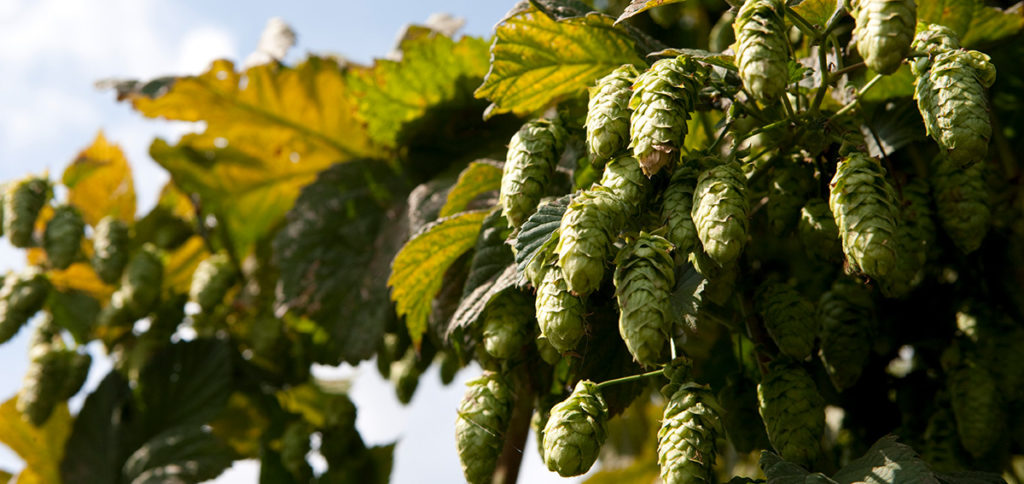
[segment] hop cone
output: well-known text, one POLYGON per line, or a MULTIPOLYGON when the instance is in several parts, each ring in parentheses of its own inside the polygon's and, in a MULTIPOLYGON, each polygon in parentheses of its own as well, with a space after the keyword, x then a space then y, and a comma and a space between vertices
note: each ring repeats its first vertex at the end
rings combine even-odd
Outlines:
POLYGON ((410 403, 416 391, 422 371, 417 364, 417 356, 414 348, 409 347, 401 358, 392 362, 389 371, 389 376, 392 383, 395 388, 397 399, 404 405, 410 403))
POLYGON ((630 111, 628 106, 631 93, 631 87, 639 73, 634 65, 623 65, 598 81, 596 86, 590 89, 590 96, 585 126, 587 133, 586 140, 590 153, 597 159, 604 160, 610 158, 626 148, 629 135, 630 111))
POLYGON ((115 217, 107 216, 99 221, 94 230, 93 242, 94 252, 91 260, 92 266, 101 280, 108 284, 114 284, 121 276, 122 272, 128 261, 128 246, 130 242, 129 230, 126 224, 115 217))
POLYGON ((950 473, 964 470, 956 425, 952 412, 947 407, 939 407, 929 418, 923 437, 921 448, 921 456, 928 464, 932 468, 939 472, 950 473))
POLYGON ((510 141, 500 187, 499 202, 503 212, 512 227, 519 227, 535 209, 542 196, 552 176, 563 146, 564 130, 556 124, 546 120, 533 120, 523 125, 510 141))
POLYGON ((0 291, 0 344, 9 341, 31 317, 43 307, 51 286, 49 281, 40 269, 32 267, 21 273, 7 275, 0 291))
POLYGON ((865 64, 871 69, 882 74, 892 74, 898 69, 903 59, 909 51, 913 40, 916 21, 916 5, 914 0, 851 0, 851 13, 855 19, 856 25, 853 33, 856 41, 858 51, 864 59, 865 64))
POLYGON ((953 371, 948 377, 948 383, 952 406, 961 443, 970 454, 977 458, 989 452, 1000 439, 1005 422, 1000 392, 996 381, 988 371, 979 366, 967 364, 953 371))
POLYGON ((885 171, 877 160, 859 152, 853 152, 839 162, 836 174, 832 180, 829 202, 842 241, 843 249, 851 269, 877 279, 883 279, 897 262, 897 231, 899 220, 898 204, 895 192, 885 177, 885 171))
POLYGON ((71 264, 79 251, 84 229, 84 222, 78 210, 69 205, 63 205, 56 208, 53 217, 47 224, 44 232, 43 245, 51 267, 58 269, 65 269, 71 264))
POLYGON ((520 291, 510 290, 499 294, 487 305, 483 326, 483 341, 486 351, 495 358, 506 359, 519 354, 523 346, 528 342, 532 332, 534 304, 530 297, 520 291))
POLYGON ((836 389, 842 391, 856 383, 870 355, 872 344, 870 336, 874 320, 873 305, 870 295, 863 286, 852 280, 846 279, 839 279, 832 285, 831 289, 822 295, 818 305, 818 316, 821 325, 820 344, 820 357, 827 372, 836 389))
POLYGON ((765 207, 772 233, 778 236, 790 233, 795 228, 800 217, 801 209, 811 192, 813 179, 802 164, 795 164, 801 162, 788 159, 781 161, 785 164, 776 168, 773 172, 770 182, 767 200, 765 207))
POLYGON ((935 249, 937 229, 933 220, 933 211, 931 205, 932 199, 928 182, 922 178, 916 178, 904 185, 902 191, 903 196, 902 215, 903 222, 911 239, 922 248, 921 252, 926 256, 928 252, 935 249))
POLYGON ((69 351, 67 359, 68 369, 67 376, 61 397, 62 401, 68 399, 78 393, 86 381, 92 360, 88 353, 78 353, 69 351))
POLYGON ((939 218, 943 228, 958 248, 965 253, 973 252, 980 246, 986 234, 991 217, 989 202, 989 191, 983 175, 984 164, 977 164, 960 170, 948 157, 940 155, 933 162, 933 173, 931 181, 939 218))
POLYGON ((550 365, 554 365, 561 360, 561 353, 555 348, 551 344, 545 336, 538 336, 535 340, 535 344, 539 355, 541 356, 541 359, 550 365))
POLYGON ((804 369, 792 363, 774 362, 758 387, 759 410, 772 446, 785 460, 808 466, 817 458, 821 451, 820 441, 824 431, 824 400, 818 392, 814 382, 804 369))
POLYGON ((615 159, 605 166, 599 185, 606 188, 616 196, 625 207, 634 213, 639 208, 649 184, 649 180, 644 175, 639 164, 636 159, 628 156, 624 156, 615 159))
POLYGON ((747 235, 749 206, 746 194, 746 179, 737 163, 731 162, 711 168, 700 175, 695 191, 691 215, 697 229, 697 233, 705 251, 709 257, 721 266, 731 266, 738 258, 745 244, 747 235))
POLYGON ((836 222, 828 205, 825 201, 818 199, 811 199, 801 210, 801 216, 798 226, 798 232, 802 245, 809 253, 818 258, 827 260, 837 256, 842 253, 841 243, 836 222))
POLYGON ((535 313, 541 334, 551 346, 559 352, 564 352, 574 349, 579 340, 583 337, 585 330, 583 318, 584 306, 583 300, 570 292, 562 275, 562 271, 556 266, 549 266, 546 270, 541 283, 537 290, 535 301, 535 313))
POLYGON ((456 425, 456 443, 465 478, 469 484, 490 483, 496 464, 504 443, 504 434, 508 427, 513 405, 513 396, 507 384, 501 376, 492 372, 486 372, 479 378, 467 383, 468 389, 459 407, 456 425))
POLYGON ((966 167, 984 159, 987 153, 991 127, 986 89, 994 83, 996 75, 995 68, 986 54, 956 48, 943 50, 944 45, 956 45, 956 40, 948 40, 950 36, 934 33, 939 31, 926 30, 915 42, 915 48, 932 52, 930 56, 912 64, 912 69, 916 77, 914 97, 917 101, 927 132, 957 167, 966 167))
POLYGON ((662 424, 658 433, 658 454, 662 480, 667 484, 685 484, 701 482, 715 482, 713 468, 717 455, 716 441, 725 435, 720 416, 721 412, 713 395, 705 386, 690 383, 685 384, 674 393, 665 408, 662 424))
POLYGON ((191 301, 198 303, 203 312, 209 312, 223 301, 228 291, 234 284, 237 277, 237 273, 228 254, 224 253, 218 253, 210 256, 199 263, 192 276, 189 294, 191 301))
POLYGON ((154 246, 147 244, 133 254, 122 276, 121 286, 117 292, 121 294, 123 299, 123 305, 133 317, 142 317, 153 309, 159 299, 163 278, 163 263, 154 246))
POLYGON ((814 312, 814 306, 788 285, 774 282, 766 282, 760 286, 756 294, 756 304, 768 332, 776 343, 782 353, 790 356, 797 360, 803 360, 812 353, 818 324, 814 312))
POLYGON ((695 105, 698 91, 703 85, 708 73, 707 69, 696 61, 681 56, 657 61, 646 71, 640 75, 632 87, 633 91, 628 107, 633 110, 630 122, 630 147, 646 175, 652 176, 668 163, 675 160, 687 131, 687 122, 695 105))
POLYGON ((51 414, 58 402, 64 398, 66 379, 70 370, 69 366, 71 353, 64 350, 56 349, 48 345, 35 345, 30 350, 30 363, 17 398, 17 409, 29 423, 37 427, 43 425, 51 414))
POLYGON ((912 43, 912 48, 927 54, 928 56, 916 58, 911 64, 912 70, 917 73, 926 71, 931 64, 932 58, 938 54, 948 51, 959 49, 961 46, 957 34, 949 28, 938 24, 922 24, 922 28, 916 34, 912 43))
POLYGON ((678 167, 673 174, 668 185, 662 193, 661 218, 667 229, 666 237, 678 253, 685 254, 693 249, 698 239, 696 227, 691 214, 694 198, 693 194, 697 183, 698 173, 690 167, 678 167))
POLYGON ((382 337, 377 347, 376 356, 376 363, 379 374, 384 378, 390 378, 390 370, 391 364, 403 355, 406 348, 402 346, 402 342, 398 334, 392 333, 385 333, 382 337))
POLYGON ((448 385, 453 381, 456 374, 461 367, 461 363, 457 354, 453 351, 441 351, 436 358, 438 361, 440 379, 443 385, 448 385))
POLYGON ((783 2, 779 0, 746 0, 737 13, 737 18, 733 25, 736 41, 734 47, 739 74, 744 86, 754 97, 762 101, 769 102, 776 100, 783 92, 788 82, 789 74, 787 62, 789 46, 783 16, 783 2))
POLYGON ((604 276, 605 265, 611 249, 623 220, 624 210, 621 200, 612 192, 602 187, 596 188, 582 192, 570 203, 561 220, 559 239, 555 249, 558 256, 558 263, 568 288, 575 294, 584 296, 599 288, 604 276))
POLYGON ((617 266, 614 277, 619 313, 619 332, 634 359, 644 366, 652 366, 660 362, 672 322, 673 312, 670 296, 675 283, 673 259, 669 253, 672 245, 662 237, 641 232, 635 242, 624 247, 616 259, 617 266))
POLYGON ((553 407, 544 429, 543 445, 544 449, 543 456, 548 469, 564 477, 579 475, 586 472, 592 467, 607 436, 608 408, 600 391, 595 383, 582 379, 576 385, 572 394, 566 399, 553 407))
POLYGON ((21 248, 31 245, 36 221, 41 210, 46 203, 50 193, 50 185, 48 179, 37 177, 29 177, 6 186, 3 209, 3 231, 7 236, 11 245, 21 248))

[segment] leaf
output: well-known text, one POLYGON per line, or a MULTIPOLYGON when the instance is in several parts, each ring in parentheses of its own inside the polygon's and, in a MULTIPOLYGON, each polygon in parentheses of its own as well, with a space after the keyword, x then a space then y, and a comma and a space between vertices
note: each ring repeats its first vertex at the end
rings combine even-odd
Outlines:
POLYGON ((702 293, 708 281, 691 265, 687 263, 676 267, 676 286, 671 294, 670 299, 676 317, 675 322, 688 329, 692 332, 697 330, 697 317, 701 307, 702 293))
POLYGON ((515 272, 513 263, 514 257, 510 248, 505 242, 509 232, 507 221, 498 209, 494 209, 483 222, 475 247, 474 254, 469 266, 467 279, 462 289, 462 296, 445 333, 449 339, 456 330, 467 328, 476 322, 486 305, 494 295, 513 285, 515 272))
POLYGON ((872 110, 865 106, 866 118, 866 124, 861 126, 861 131, 871 156, 879 158, 890 155, 899 149, 915 141, 926 138, 922 120, 916 104, 910 97, 889 102, 872 110))
POLYGON ((767 478, 767 484, 802 484, 817 483, 824 484, 828 483, 835 484, 835 482, 824 476, 811 474, 805 469, 797 464, 783 460, 781 457, 771 452, 762 450, 759 462, 759 466, 767 478))
POLYGON ((468 327, 476 322, 482 314, 488 303, 498 294, 505 290, 516 286, 517 276, 514 264, 508 264, 501 272, 477 286, 462 298, 452 318, 445 336, 451 339, 457 330, 468 327))
MULTIPOLYGON (((88 262, 77 262, 62 270, 51 269, 47 273, 47 277, 56 289, 64 291, 81 291, 98 300, 107 300, 116 288, 103 283, 88 262)), ((40 248, 30 248, 25 252, 27 265, 41 265, 45 259, 45 252, 40 248)))
POLYGON ((218 417, 210 423, 212 433, 226 443, 242 458, 259 458, 260 444, 263 437, 268 431, 270 423, 262 407, 262 403, 255 398, 240 391, 235 391, 230 397, 225 407, 218 417))
POLYGON ((988 6, 982 0, 932 0, 919 3, 917 11, 918 22, 938 24, 948 27, 959 35, 962 47, 975 48, 989 46, 1017 34, 1024 28, 1024 16, 988 6))
POLYGON ((16 407, 17 397, 15 396, 0 405, 0 441, 23 460, 26 466, 19 476, 18 482, 28 482, 42 484, 60 482, 59 466, 64 454, 64 446, 71 431, 71 416, 65 403, 58 404, 49 418, 42 427, 36 427, 26 421, 16 407))
POLYGON ((345 392, 329 391, 315 383, 307 382, 284 390, 278 391, 275 395, 281 408, 291 413, 298 414, 307 422, 318 428, 333 427, 349 421, 354 421, 356 408, 345 392))
POLYGON ((851 462, 834 475, 833 479, 840 484, 864 483, 869 484, 938 484, 938 481, 925 462, 919 458, 912 448, 898 442, 896 436, 890 434, 880 439, 868 449, 865 455, 851 462))
POLYGON ((518 277, 517 285, 521 286, 527 283, 526 274, 530 266, 535 263, 540 263, 544 261, 535 260, 546 252, 546 248, 551 247, 557 240, 562 217, 568 206, 571 195, 567 195, 548 203, 541 204, 535 213, 526 220, 516 236, 514 244, 515 252, 515 259, 518 277))
POLYGON ((91 331, 100 310, 100 302, 85 293, 74 290, 63 291, 59 290, 53 290, 48 293, 46 306, 53 318, 54 323, 70 332, 77 344, 84 345, 90 340, 91 331))
POLYGON ((388 284, 392 289, 391 298, 396 304, 398 314, 405 317, 410 336, 417 347, 427 327, 427 319, 431 310, 431 302, 440 289, 444 274, 448 267, 465 252, 474 246, 483 221, 487 214, 487 209, 467 212, 441 219, 429 225, 402 247, 393 262, 388 284))
POLYGON ((192 276, 199 263, 209 255, 206 244, 199 235, 191 237, 182 245, 168 253, 164 263, 163 290, 183 294, 187 294, 190 288, 192 276))
POLYGON ((495 38, 491 47, 491 65, 482 85, 474 94, 479 98, 486 98, 494 103, 484 117, 506 112, 525 115, 541 110, 554 100, 583 94, 599 78, 623 64, 645 65, 635 50, 635 41, 626 31, 614 27, 612 17, 596 13, 555 21, 532 7, 527 10, 507 18, 497 26, 495 38))
POLYGON ((132 454, 125 463, 122 471, 125 481, 134 484, 158 484, 172 482, 201 482, 215 478, 233 463, 234 456, 230 448, 207 430, 195 425, 172 427, 150 439, 132 454))
MULTIPOLYGON (((869 90, 861 97, 862 101, 871 102, 882 101, 894 98, 903 97, 912 97, 914 90, 914 77, 910 70, 909 65, 903 63, 897 72, 887 76, 884 76, 869 90)), ((860 87, 875 75, 874 71, 867 70, 863 79, 858 83, 857 87, 860 87)))
POLYGON ((221 411, 231 393, 232 369, 230 350, 224 342, 210 339, 198 339, 169 345, 153 356, 139 374, 137 389, 146 435, 153 435, 172 426, 205 424, 221 411))
POLYGON ((111 371, 93 392, 88 395, 74 423, 65 448, 65 457, 60 464, 60 476, 65 483, 117 484, 120 480, 120 469, 129 452, 139 444, 130 428, 133 416, 131 391, 126 380, 116 371, 111 371))
POLYGON ((797 5, 792 7, 794 11, 814 26, 820 27, 824 27, 831 16, 837 7, 837 0, 804 0, 797 5))
POLYGON ((447 217, 463 210, 476 198, 480 195, 489 192, 499 190, 502 173, 499 163, 491 160, 481 160, 472 162, 460 174, 455 184, 449 192, 446 201, 439 214, 440 217, 447 217))
POLYGON ((78 208, 87 224, 94 226, 105 216, 113 216, 129 224, 134 223, 136 208, 136 199, 131 170, 123 152, 119 146, 109 143, 101 131, 97 135, 91 146, 81 151, 74 161, 65 169, 62 179, 63 184, 68 187, 68 201, 78 208))
POLYGON ((721 53, 715 53, 700 49, 680 48, 670 48, 653 52, 647 55, 648 58, 655 57, 673 57, 684 56, 690 58, 696 59, 708 64, 725 68, 734 71, 738 70, 735 64, 735 56, 721 53))
POLYGON ((615 22, 617 24, 631 17, 650 9, 665 5, 683 2, 687 0, 632 0, 615 22))
POLYGON ((378 480, 376 484, 387 484, 390 480, 394 459, 395 444, 375 446, 368 449, 369 454, 374 464, 375 474, 378 480))
POLYGON ((962 471, 946 474, 935 473, 936 477, 941 484, 1006 484, 1006 481, 999 474, 977 471, 962 471))
POLYGON ((488 43, 483 39, 465 36, 457 42, 428 28, 414 26, 409 28, 421 35, 407 35, 399 46, 401 61, 377 59, 372 67, 351 70, 348 80, 359 95, 359 114, 366 123, 369 136, 376 142, 393 148, 404 143, 406 135, 403 128, 409 123, 422 117, 431 109, 442 107, 449 111, 453 104, 464 104, 473 100, 472 92, 486 74, 488 67, 488 43))

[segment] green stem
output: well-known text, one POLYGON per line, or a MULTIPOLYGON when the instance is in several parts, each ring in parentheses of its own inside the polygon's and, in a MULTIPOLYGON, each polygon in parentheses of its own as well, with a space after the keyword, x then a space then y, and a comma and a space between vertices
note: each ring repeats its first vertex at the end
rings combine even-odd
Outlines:
POLYGON ((815 97, 809 110, 810 113, 817 113, 823 100, 829 85, 830 77, 828 70, 827 57, 827 40, 824 40, 818 47, 818 58, 820 81, 819 86, 815 94, 815 97))
POLYGON ((837 27, 839 22, 843 17, 846 11, 842 1, 837 2, 836 8, 826 23, 823 31, 821 34, 822 38, 826 37, 837 27))
POLYGON ((761 126, 752 130, 746 134, 742 139, 745 140, 764 132, 783 126, 789 123, 792 120, 788 118, 776 121, 767 125, 761 126))
POLYGON ((787 118, 791 119, 795 117, 794 111, 787 94, 783 93, 781 97, 783 107, 786 112, 787 118))
POLYGON ((654 376, 662 375, 664 373, 664 369, 660 369, 636 375, 628 376, 603 382, 596 385, 597 389, 601 389, 615 384, 631 382, 654 376))
POLYGON ((723 140, 725 136, 728 132, 730 127, 731 127, 732 121, 728 121, 722 128, 721 131, 710 145, 708 146, 707 151, 711 152, 711 151, 715 150, 719 143, 723 140))
POLYGON ((832 116, 834 118, 847 113, 855 107, 863 95, 882 79, 883 75, 882 74, 878 74, 858 90, 857 94, 854 100, 844 106, 832 116))
POLYGON ((830 83, 833 82, 838 81, 841 76, 865 66, 865 62, 860 62, 850 65, 832 72, 830 78, 830 83))

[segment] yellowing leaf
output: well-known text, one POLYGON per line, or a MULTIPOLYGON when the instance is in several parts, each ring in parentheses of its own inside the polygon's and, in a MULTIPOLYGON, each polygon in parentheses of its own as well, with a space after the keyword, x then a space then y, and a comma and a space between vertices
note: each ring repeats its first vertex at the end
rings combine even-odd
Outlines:
POLYGON ((465 252, 474 246, 483 221, 489 210, 477 210, 463 213, 439 220, 427 226, 407 243, 395 257, 388 283, 392 287, 391 299, 395 302, 398 315, 406 317, 406 324, 413 342, 418 346, 426 329, 432 301, 441 288, 444 275, 449 266, 465 252))
POLYGON ((510 111, 523 116, 542 109, 557 99, 583 94, 596 80, 622 64, 645 65, 635 50, 635 42, 629 34, 613 25, 614 19, 603 14, 591 13, 584 16, 554 20, 532 7, 505 19, 496 29, 496 36, 491 48, 491 65, 483 84, 475 93, 476 97, 487 98, 495 104, 488 110, 488 116, 510 111))
POLYGON ((199 236, 193 236, 174 251, 169 252, 164 264, 164 272, 163 281, 164 289, 181 294, 187 294, 190 288, 192 275, 199 263, 209 255, 203 239, 199 236))
POLYGON ((919 3, 917 13, 919 22, 940 24, 950 28, 960 36, 961 44, 968 49, 989 45, 1014 35, 1024 29, 1024 15, 1016 14, 993 7, 986 6, 982 0, 927 0, 919 3))
MULTIPOLYGON (((105 300, 109 298, 115 288, 104 283, 98 277, 90 264, 86 262, 75 262, 66 269, 62 270, 48 270, 47 275, 53 285, 61 291, 75 290, 84 292, 98 300, 105 300)), ((28 265, 41 265, 46 257, 45 252, 39 248, 31 248, 26 251, 26 257, 28 265)))
POLYGON ((836 0, 804 0, 793 8, 798 14, 813 25, 823 28, 835 10, 837 4, 836 0))
POLYGON ((439 217, 446 217, 464 210, 473 199, 482 194, 490 191, 499 190, 502 173, 502 169, 496 162, 484 161, 475 161, 470 163, 468 167, 461 172, 457 181, 448 194, 446 202, 439 212, 439 217))
POLYGON ((184 220, 192 221, 195 217, 195 211, 193 206, 187 195, 180 190, 173 182, 168 182, 161 190, 158 200, 157 205, 166 208, 169 213, 184 220))
POLYGON ((113 216, 130 224, 135 220, 136 199, 130 167, 120 147, 109 142, 101 131, 96 137, 92 145, 80 152, 77 157, 64 171, 62 181, 68 188, 68 201, 80 210, 87 224, 94 226, 105 216, 113 216))
POLYGON ((629 5, 625 8, 623 12, 616 21, 616 23, 622 22, 626 19, 653 8, 665 5, 684 2, 686 0, 632 0, 629 5))
POLYGON ((19 476, 18 483, 61 483, 59 466, 63 457, 65 443, 70 433, 72 420, 66 404, 62 403, 58 404, 51 416, 43 426, 38 428, 25 421, 15 407, 17 397, 13 397, 0 405, 0 441, 25 461, 26 467, 19 476))

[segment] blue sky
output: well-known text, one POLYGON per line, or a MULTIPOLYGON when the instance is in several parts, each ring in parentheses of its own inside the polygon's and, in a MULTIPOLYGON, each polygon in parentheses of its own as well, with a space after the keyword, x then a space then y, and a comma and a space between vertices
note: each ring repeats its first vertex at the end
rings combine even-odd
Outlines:
MULTIPOLYGON (((122 145, 133 167, 140 211, 148 210, 168 176, 145 153, 155 135, 174 139, 191 128, 185 124, 146 120, 114 101, 112 93, 94 90, 93 81, 108 78, 148 78, 161 75, 199 73, 215 58, 230 58, 239 63, 256 48, 262 29, 270 17, 283 17, 299 35, 288 59, 293 61, 309 53, 337 53, 362 64, 388 52, 403 24, 424 21, 431 13, 445 12, 467 19, 463 33, 485 37, 514 1, 445 0, 441 1, 396 0, 313 2, 231 2, 152 0, 0 0, 0 129, 0 181, 46 171, 56 179, 70 160, 103 129, 109 139, 122 145)), ((400 407, 389 384, 380 379, 371 364, 358 367, 316 368, 318 375, 354 378, 352 394, 360 410, 357 425, 369 444, 383 444, 399 439, 392 482, 458 482, 462 479, 454 446, 454 412, 465 383, 480 370, 465 369, 451 386, 441 388, 435 368, 425 375, 411 407, 400 407)), ((28 331, 24 331, 0 349, 0 400, 15 395, 26 366, 28 331)), ((531 435, 520 483, 568 482, 542 468, 531 435)), ((250 462, 238 464, 216 481, 223 483, 255 483, 259 467, 250 462)), ((23 266, 23 255, 1 240, 0 245, 0 271, 23 266)), ((0 445, 0 469, 17 470, 23 465, 16 457, 0 445)), ((102 361, 95 364, 87 388, 92 388, 110 367, 102 361)))

